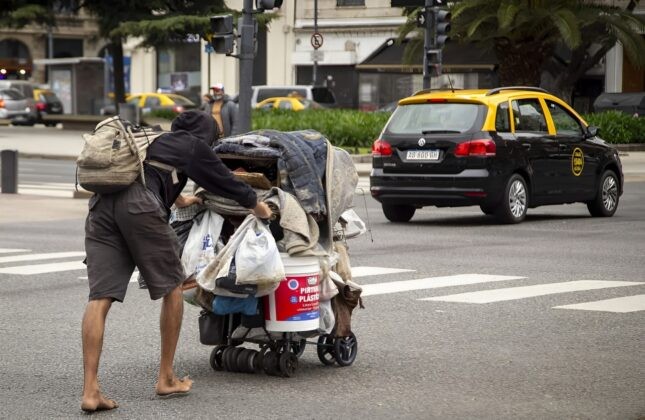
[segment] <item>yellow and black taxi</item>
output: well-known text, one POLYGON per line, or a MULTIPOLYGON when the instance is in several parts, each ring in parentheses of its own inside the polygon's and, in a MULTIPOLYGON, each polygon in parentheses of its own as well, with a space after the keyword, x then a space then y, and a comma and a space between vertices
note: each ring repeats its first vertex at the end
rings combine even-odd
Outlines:
POLYGON ((617 150, 598 137, 598 128, 590 126, 565 102, 541 88, 527 87, 507 87, 488 90, 460 90, 422 91, 402 100, 372 147, 371 195, 381 203, 386 219, 395 222, 408 222, 417 209, 426 206, 449 207, 479 205, 484 214, 493 215, 502 223, 518 223, 525 219, 527 209, 543 205, 584 202, 592 216, 608 217, 615 213, 623 190, 622 167, 617 150))

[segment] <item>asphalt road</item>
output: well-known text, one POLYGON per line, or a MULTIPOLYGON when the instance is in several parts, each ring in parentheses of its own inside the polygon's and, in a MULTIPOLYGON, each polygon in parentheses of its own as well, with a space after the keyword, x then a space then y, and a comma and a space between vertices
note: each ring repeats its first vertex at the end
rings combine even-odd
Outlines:
MULTIPOLYGON (((186 305, 176 365, 179 374, 190 374, 196 384, 190 396, 159 401, 153 393, 159 351, 158 324, 159 305, 132 283, 124 304, 116 304, 109 316, 100 373, 104 390, 122 405, 115 412, 101 413, 101 418, 224 418, 239 419, 294 418, 321 419, 337 418, 402 419, 453 418, 636 419, 645 415, 645 311, 617 312, 642 303, 645 296, 645 182, 628 182, 616 216, 605 219, 589 217, 585 205, 551 206, 530 210, 524 224, 500 227, 476 208, 446 209, 429 208, 418 211, 410 224, 387 223, 377 203, 367 196, 356 196, 355 210, 370 225, 370 233, 349 241, 351 262, 358 275, 355 280, 365 286, 364 309, 355 311, 352 324, 359 343, 358 357, 352 367, 322 367, 312 346, 307 348, 294 378, 284 379, 258 374, 214 372, 207 363, 211 348, 198 343, 197 308, 186 305), (591 309, 590 302, 601 302, 612 311, 591 309), (620 299, 617 306, 608 299, 620 299)), ((82 259, 85 200, 78 200, 7 195, 0 198, 0 350, 0 404, 3 418, 85 418, 78 409, 82 378, 80 322, 87 296, 85 271, 74 267, 82 259), (42 255, 76 251, 70 256, 42 255)))

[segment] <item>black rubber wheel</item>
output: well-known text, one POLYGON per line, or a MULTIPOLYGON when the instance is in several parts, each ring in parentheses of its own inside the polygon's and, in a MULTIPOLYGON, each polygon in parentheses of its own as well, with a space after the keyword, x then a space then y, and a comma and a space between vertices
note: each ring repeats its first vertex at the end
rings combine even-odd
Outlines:
POLYGON ((609 217, 613 216, 617 209, 619 201, 619 181, 617 175, 611 170, 606 170, 603 173, 596 189, 596 196, 593 201, 587 202, 587 207, 591 215, 595 217, 609 217))
POLYGON ((509 224, 514 224, 522 222, 525 218, 528 206, 529 195, 526 182, 522 176, 518 174, 513 174, 508 180, 505 187, 503 196, 501 201, 495 210, 495 216, 500 223, 509 224))
POLYGON ((408 205, 402 205, 382 204, 382 209, 385 216, 389 221, 394 222, 400 222, 402 223, 410 221, 416 211, 415 207, 408 205))
POLYGON ((480 205, 480 208, 483 213, 487 215, 494 215, 495 211, 495 207, 491 206, 480 205))
POLYGON ((263 368, 266 374, 273 376, 280 376, 279 365, 279 354, 273 351, 269 351, 264 355, 263 364, 263 368))
POLYGON ((219 345, 214 348, 211 353, 210 358, 210 364, 212 368, 216 371, 223 371, 222 359, 223 353, 227 346, 223 345, 219 345))
POLYGON ((231 351, 235 348, 230 346, 225 346, 227 347, 223 350, 221 358, 222 358, 222 369, 225 371, 231 371, 230 362, 231 351))
POLYGON ((297 369, 298 365, 298 357, 293 353, 289 352, 285 352, 279 355, 279 365, 280 373, 285 377, 292 377, 295 373, 297 369))
POLYGON ((255 351, 250 349, 245 348, 239 353, 236 360, 236 364, 239 372, 246 373, 253 373, 254 371, 253 364, 253 360, 255 351))
POLYGON ((295 342, 291 342, 290 345, 290 351, 298 358, 302 356, 304 352, 306 345, 306 340, 304 339, 299 340, 301 341, 295 342))
POLYGON ((354 333, 350 332, 350 335, 345 337, 336 337, 334 341, 334 347, 335 359, 338 364, 343 367, 351 365, 355 360, 357 353, 358 348, 357 344, 357 340, 354 333))
POLYGON ((334 351, 334 338, 329 334, 323 334, 318 338, 317 347, 317 354, 319 359, 323 364, 328 366, 333 365, 336 361, 334 351))

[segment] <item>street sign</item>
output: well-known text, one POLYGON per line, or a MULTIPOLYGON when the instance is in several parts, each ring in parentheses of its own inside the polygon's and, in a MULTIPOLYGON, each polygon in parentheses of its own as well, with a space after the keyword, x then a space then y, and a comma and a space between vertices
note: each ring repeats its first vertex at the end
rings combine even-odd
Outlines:
POLYGON ((323 44, 323 37, 321 33, 317 32, 316 32, 312 34, 311 39, 311 44, 315 50, 319 49, 323 44))
POLYGON ((317 50, 312 51, 311 54, 311 61, 317 62, 324 61, 324 52, 316 49, 317 50))

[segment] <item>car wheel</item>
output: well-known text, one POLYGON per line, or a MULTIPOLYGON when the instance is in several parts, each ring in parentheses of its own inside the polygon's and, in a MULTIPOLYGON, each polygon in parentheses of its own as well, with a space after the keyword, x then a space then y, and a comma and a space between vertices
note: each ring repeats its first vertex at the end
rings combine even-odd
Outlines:
POLYGON ((595 199, 587 203, 588 210, 593 217, 611 217, 616 212, 619 200, 618 179, 617 175, 612 170, 606 170, 600 178, 595 199))
POLYGON ((513 174, 507 182, 502 200, 500 204, 495 211, 495 215, 499 222, 507 224, 513 224, 522 222, 526 215, 528 204, 528 193, 525 180, 520 174, 513 174))
POLYGON ((382 206, 383 212, 385 216, 389 221, 394 222, 408 222, 412 218, 414 214, 416 209, 412 206, 408 205, 399 205, 383 204, 382 206))
POLYGON ((495 207, 491 206, 480 205, 480 208, 483 213, 487 215, 494 215, 495 211, 495 207))

